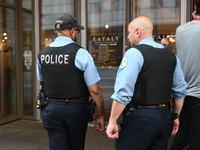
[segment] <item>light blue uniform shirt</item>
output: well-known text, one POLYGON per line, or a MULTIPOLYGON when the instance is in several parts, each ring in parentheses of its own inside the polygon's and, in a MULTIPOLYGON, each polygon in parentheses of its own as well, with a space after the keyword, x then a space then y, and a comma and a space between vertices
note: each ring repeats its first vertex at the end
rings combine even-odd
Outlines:
MULTIPOLYGON (((84 79, 86 83, 87 87, 88 86, 92 85, 96 83, 100 80, 100 77, 98 73, 92 57, 91 56, 88 52, 88 51, 82 48, 80 48, 77 52, 75 59, 75 66, 79 69, 84 72, 84 79)), ((56 38, 54 42, 49 45, 49 47, 61 47, 67 45, 71 43, 75 43, 71 38, 63 36, 60 36, 56 38)), ((37 72, 37 76, 39 81, 43 81, 42 72, 41 66, 38 60, 37 61, 36 66, 37 72)))
MULTIPOLYGON (((125 105, 126 105, 130 102, 133 95, 134 94, 135 84, 137 80, 138 75, 140 72, 144 62, 144 59, 140 51, 134 48, 130 48, 125 54, 119 67, 117 74, 114 88, 114 92, 111 98, 125 105)), ((175 99, 182 99, 185 97, 187 84, 184 79, 184 76, 181 68, 179 59, 176 57, 177 62, 176 65, 173 77, 173 80, 172 89, 171 89, 175 99)), ((164 46, 160 44, 155 42, 151 36, 140 41, 139 44, 144 44, 152 46, 156 48, 164 48, 164 46)))

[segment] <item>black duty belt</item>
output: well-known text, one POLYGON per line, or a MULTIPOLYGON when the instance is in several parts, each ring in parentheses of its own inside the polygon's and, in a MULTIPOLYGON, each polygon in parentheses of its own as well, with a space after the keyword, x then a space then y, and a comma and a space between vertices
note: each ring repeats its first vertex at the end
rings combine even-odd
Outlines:
POLYGON ((49 101, 55 101, 60 102, 73 103, 86 103, 87 99, 88 98, 82 97, 80 98, 72 98, 66 99, 68 98, 62 99, 56 99, 48 98, 49 101))
POLYGON ((169 108, 167 104, 159 104, 155 105, 138 105, 137 104, 136 109, 143 108, 155 108, 153 109, 158 108, 169 108))

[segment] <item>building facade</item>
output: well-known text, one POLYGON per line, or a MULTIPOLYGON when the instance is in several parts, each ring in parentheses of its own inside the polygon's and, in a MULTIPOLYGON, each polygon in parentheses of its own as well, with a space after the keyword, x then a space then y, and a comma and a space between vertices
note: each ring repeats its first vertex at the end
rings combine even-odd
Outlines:
POLYGON ((106 112, 108 116, 111 104, 110 96, 113 92, 113 87, 117 70, 124 53, 130 46, 127 37, 127 27, 129 22, 134 18, 141 15, 149 17, 153 21, 154 27, 154 31, 153 35, 155 40, 163 44, 175 52, 175 29, 181 24, 192 19, 192 14, 195 3, 194 0, 118 0, 36 0, 0 0, 0 87, 0 124, 21 118, 26 119, 41 120, 40 110, 36 110, 36 99, 38 91, 39 82, 37 81, 35 64, 37 59, 38 52, 51 43, 56 37, 54 29, 55 20, 62 14, 67 13, 74 15, 81 24, 85 26, 85 30, 80 32, 77 43, 89 51, 93 57, 97 68, 102 79, 100 83, 104 96, 106 112))

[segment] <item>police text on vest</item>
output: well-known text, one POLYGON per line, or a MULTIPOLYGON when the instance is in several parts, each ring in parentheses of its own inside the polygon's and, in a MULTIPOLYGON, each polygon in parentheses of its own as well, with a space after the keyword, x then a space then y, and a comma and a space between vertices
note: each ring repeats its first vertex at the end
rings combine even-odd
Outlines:
POLYGON ((69 54, 44 54, 46 55, 41 55, 41 64, 52 64, 50 65, 57 64, 68 64, 69 62, 69 54))

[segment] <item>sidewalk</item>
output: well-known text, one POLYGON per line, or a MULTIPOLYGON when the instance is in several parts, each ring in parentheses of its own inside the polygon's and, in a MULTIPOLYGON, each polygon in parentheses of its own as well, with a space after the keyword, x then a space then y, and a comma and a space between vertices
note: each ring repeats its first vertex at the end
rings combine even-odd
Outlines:
MULTIPOLYGON (((20 120, 18 120, 13 122, 5 124, 0 126, 0 150, 48 150, 48 139, 46 131, 43 127, 41 121, 20 120)), ((85 150, 114 150, 114 140, 112 140, 108 139, 105 132, 96 131, 95 132, 93 128, 89 126, 87 132, 85 150)))
MULTIPOLYGON (((48 139, 46 131, 43 127, 41 121, 20 120, 18 120, 13 122, 5 124, 0 126, 0 150, 48 150, 48 139)), ((91 124, 89 124, 87 132, 85 150, 115 150, 114 147, 114 140, 112 140, 108 139, 106 134, 105 132, 95 131, 91 124)), ((169 139, 169 144, 167 145, 171 145, 173 137, 173 136, 169 139)))

